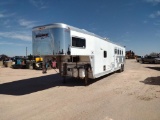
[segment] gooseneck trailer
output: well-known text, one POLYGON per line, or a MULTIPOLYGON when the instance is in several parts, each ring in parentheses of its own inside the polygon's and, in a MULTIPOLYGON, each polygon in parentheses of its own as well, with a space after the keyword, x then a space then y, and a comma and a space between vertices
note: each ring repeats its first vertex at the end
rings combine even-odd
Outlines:
POLYGON ((116 44, 105 38, 103 38, 93 33, 87 31, 83 29, 80 29, 66 24, 58 23, 54 23, 56 24, 51 24, 40 26, 34 27, 32 31, 32 39, 33 55, 36 56, 42 56, 44 60, 43 61, 44 63, 46 59, 53 57, 54 55, 57 59, 60 75, 64 77, 68 76, 76 78, 84 79, 86 85, 87 83, 89 78, 94 79, 119 70, 119 71, 123 71, 124 69, 125 57, 125 47, 116 44))

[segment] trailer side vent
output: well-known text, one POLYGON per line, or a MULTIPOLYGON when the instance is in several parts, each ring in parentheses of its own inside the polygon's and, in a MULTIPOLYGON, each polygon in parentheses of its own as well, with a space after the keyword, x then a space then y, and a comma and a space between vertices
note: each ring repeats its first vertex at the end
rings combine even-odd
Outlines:
POLYGON ((104 64, 103 68, 104 72, 106 70, 106 66, 104 64))
POLYGON ((107 51, 104 51, 104 58, 108 57, 107 56, 107 51))

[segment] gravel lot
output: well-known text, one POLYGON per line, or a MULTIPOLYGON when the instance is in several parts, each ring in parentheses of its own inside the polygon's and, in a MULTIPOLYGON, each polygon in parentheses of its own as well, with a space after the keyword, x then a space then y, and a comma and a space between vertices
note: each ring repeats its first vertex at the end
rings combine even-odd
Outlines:
POLYGON ((79 80, 70 79, 66 80, 67 84, 63 84, 61 78, 58 73, 54 70, 48 70, 48 74, 42 74, 42 72, 38 70, 17 69, 5 68, 0 67, 0 120, 10 120, 14 119, 19 120, 160 120, 160 64, 141 64, 136 62, 136 60, 126 60, 125 71, 121 73, 116 73, 94 80, 92 80, 88 86, 84 86, 83 82, 79 80))

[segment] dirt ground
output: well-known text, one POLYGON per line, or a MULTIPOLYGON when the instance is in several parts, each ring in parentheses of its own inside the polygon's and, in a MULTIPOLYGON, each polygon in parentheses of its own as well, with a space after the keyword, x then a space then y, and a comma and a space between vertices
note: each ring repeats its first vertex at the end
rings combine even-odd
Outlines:
POLYGON ((48 74, 42 74, 42 72, 38 70, 17 69, 5 68, 0 67, 0 120, 10 120, 14 119, 19 120, 160 120, 160 64, 142 64, 138 63, 134 60, 126 60, 125 71, 121 73, 116 73, 94 80, 90 81, 89 86, 84 86, 83 81, 72 79, 67 79, 67 83, 65 84, 62 83, 62 79, 59 75, 55 70, 48 70, 48 74))

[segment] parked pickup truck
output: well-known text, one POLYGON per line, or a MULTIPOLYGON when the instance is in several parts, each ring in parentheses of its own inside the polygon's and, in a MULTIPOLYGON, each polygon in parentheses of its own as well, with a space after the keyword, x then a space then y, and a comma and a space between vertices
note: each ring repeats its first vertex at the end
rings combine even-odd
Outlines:
POLYGON ((143 58, 142 58, 139 60, 141 64, 142 63, 160 63, 160 57, 157 57, 147 56, 143 58))

